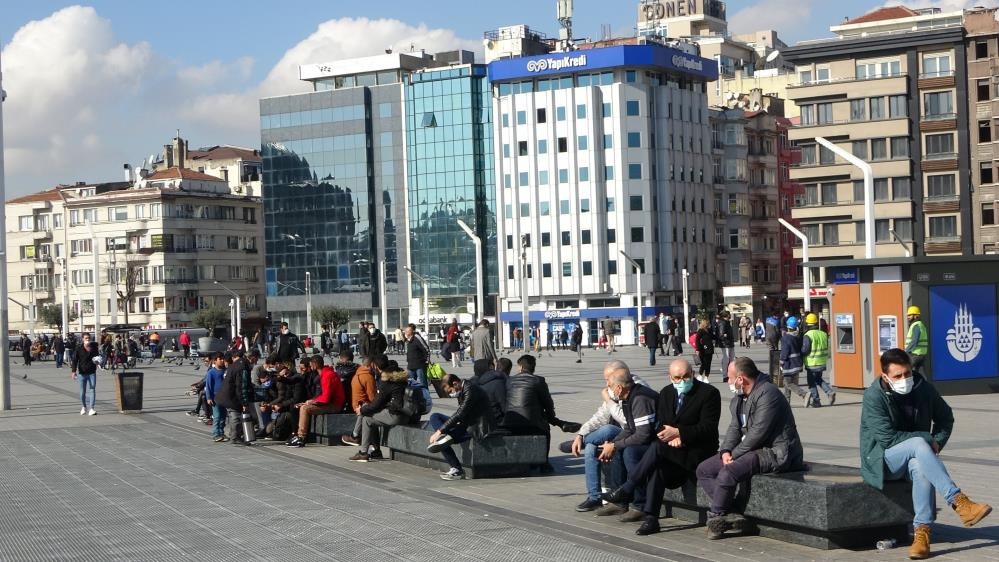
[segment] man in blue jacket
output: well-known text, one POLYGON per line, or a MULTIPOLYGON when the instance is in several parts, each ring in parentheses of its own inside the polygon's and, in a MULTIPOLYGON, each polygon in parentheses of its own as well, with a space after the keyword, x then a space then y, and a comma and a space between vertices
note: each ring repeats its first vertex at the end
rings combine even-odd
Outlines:
POLYGON ((789 317, 786 324, 787 331, 781 336, 780 345, 780 352, 781 368, 784 384, 784 395, 789 401, 793 391, 801 399, 806 400, 806 406, 811 399, 808 394, 797 384, 804 366, 802 354, 802 340, 799 334, 797 317, 789 317))
POLYGON ((212 407, 213 415, 213 424, 212 435, 215 442, 223 442, 228 440, 224 435, 225 421, 227 413, 225 409, 216 402, 216 393, 220 390, 224 376, 225 368, 224 360, 221 354, 215 353, 210 360, 210 368, 207 370, 205 378, 205 395, 207 404, 212 407))

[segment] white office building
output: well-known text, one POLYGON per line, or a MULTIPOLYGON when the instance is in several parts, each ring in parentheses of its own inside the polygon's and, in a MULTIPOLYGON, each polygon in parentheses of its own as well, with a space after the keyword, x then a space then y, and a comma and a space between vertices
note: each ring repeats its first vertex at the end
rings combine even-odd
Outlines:
POLYGON ((705 84, 718 76, 715 62, 695 55, 696 46, 659 44, 653 39, 616 40, 579 46, 575 51, 497 60, 488 65, 493 94, 501 340, 508 345, 512 330, 522 325, 522 281, 526 281, 530 323, 544 334, 573 328, 582 321, 585 342, 597 341, 600 320, 611 317, 617 321, 618 343, 636 343, 636 297, 640 297, 643 319, 659 311, 682 313, 681 271, 688 270, 690 308, 711 301, 716 284, 712 144, 705 84), (622 253, 626 253, 642 267, 641 281, 622 253))

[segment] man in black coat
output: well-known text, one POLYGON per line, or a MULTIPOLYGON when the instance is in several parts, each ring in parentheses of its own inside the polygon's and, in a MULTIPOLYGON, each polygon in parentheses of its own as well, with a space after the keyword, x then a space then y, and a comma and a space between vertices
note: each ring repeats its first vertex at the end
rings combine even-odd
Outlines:
POLYGON ((534 374, 537 359, 530 355, 522 355, 517 362, 520 372, 508 378, 506 408, 501 428, 512 435, 549 435, 549 425, 562 428, 563 422, 556 417, 553 400, 548 386, 544 378, 534 374))
POLYGON ((451 446, 475 438, 480 438, 490 433, 500 420, 496 417, 487 394, 483 388, 471 381, 463 381, 454 374, 448 374, 442 382, 443 387, 450 397, 458 400, 458 406, 453 415, 447 416, 441 413, 433 413, 429 420, 430 425, 435 431, 429 439, 428 453, 440 452, 450 467, 449 471, 440 475, 442 479, 451 481, 464 479, 465 474, 461 463, 451 446))
POLYGON ((478 385, 484 390, 489 400, 494 417, 501 422, 505 413, 507 394, 507 388, 508 374, 498 369, 493 370, 491 361, 484 359, 474 360, 473 367, 474 375, 468 381, 478 385))
POLYGON ((718 428, 721 404, 720 393, 714 386, 694 380, 692 365, 685 359, 676 359, 670 365, 669 373, 670 383, 659 394, 656 410, 657 428, 656 438, 639 463, 629 474, 627 482, 602 498, 612 503, 624 503, 630 501, 634 492, 642 483, 646 484, 643 524, 635 531, 639 535, 647 535, 660 531, 659 517, 664 491, 682 486, 685 482, 695 479, 697 465, 717 452, 719 437, 718 428))
POLYGON ((291 332, 287 322, 282 322, 280 326, 280 335, 278 339, 277 349, 274 354, 276 361, 284 364, 293 369, 295 367, 294 362, 300 352, 304 354, 306 351, 298 336, 291 332))
POLYGON ((95 359, 99 361, 100 353, 96 342, 92 341, 89 333, 83 333, 82 342, 74 354, 71 364, 71 375, 74 380, 79 382, 80 396, 82 407, 80 414, 96 415, 95 405, 96 395, 96 377, 97 363, 95 359), (87 389, 88 385, 92 391, 88 397, 87 389))
POLYGON ((657 319, 654 315, 646 323, 643 328, 643 333, 645 345, 649 351, 649 365, 652 366, 656 365, 656 351, 659 347, 660 342, 661 332, 657 319))

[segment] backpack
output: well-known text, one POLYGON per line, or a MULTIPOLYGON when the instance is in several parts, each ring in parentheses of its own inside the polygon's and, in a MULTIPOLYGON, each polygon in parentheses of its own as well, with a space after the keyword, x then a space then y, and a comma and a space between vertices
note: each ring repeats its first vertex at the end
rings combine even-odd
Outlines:
POLYGON ((691 333, 688 339, 688 342, 690 346, 696 349, 697 345, 697 332, 693 332, 695 333, 691 333))
POLYGON ((411 417, 417 417, 429 414, 432 408, 432 400, 429 391, 427 387, 414 380, 409 380, 405 391, 403 412, 411 417))

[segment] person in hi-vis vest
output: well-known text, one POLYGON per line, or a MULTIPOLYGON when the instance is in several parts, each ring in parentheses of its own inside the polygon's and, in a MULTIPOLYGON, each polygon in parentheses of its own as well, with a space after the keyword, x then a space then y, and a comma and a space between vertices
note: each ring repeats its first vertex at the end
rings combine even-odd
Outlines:
POLYGON ((917 306, 909 306, 907 310, 907 319, 909 323, 909 327, 907 332, 905 350, 910 355, 912 371, 923 375, 922 366, 928 353, 929 343, 929 338, 928 329, 921 320, 921 309, 917 306))
POLYGON ((827 334, 819 328, 819 320, 816 314, 808 313, 805 318, 805 333, 802 342, 801 354, 804 359, 804 366, 810 394, 805 407, 820 407, 821 404, 817 387, 821 387, 829 399, 829 406, 835 403, 836 395, 828 383, 823 378, 823 373, 826 369, 829 357, 829 339, 827 334))

